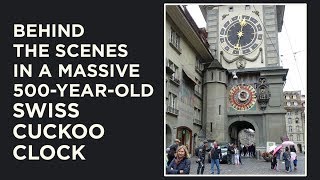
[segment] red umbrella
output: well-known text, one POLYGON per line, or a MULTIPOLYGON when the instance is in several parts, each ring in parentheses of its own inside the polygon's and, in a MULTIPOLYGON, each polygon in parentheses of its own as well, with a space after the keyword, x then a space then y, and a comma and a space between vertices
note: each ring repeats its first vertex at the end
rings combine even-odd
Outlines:
POLYGON ((277 151, 279 151, 282 147, 282 145, 280 145, 276 147, 273 152, 273 155, 277 153, 277 151))

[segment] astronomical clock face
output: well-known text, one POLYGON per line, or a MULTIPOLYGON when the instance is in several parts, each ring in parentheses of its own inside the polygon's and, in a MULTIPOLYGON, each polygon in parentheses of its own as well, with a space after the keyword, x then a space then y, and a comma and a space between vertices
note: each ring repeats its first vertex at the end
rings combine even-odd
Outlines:
POLYGON ((236 110, 241 111, 245 111, 250 109, 255 105, 256 101, 256 92, 254 88, 250 85, 237 85, 233 87, 232 87, 229 93, 229 100, 232 107, 236 110))
POLYGON ((220 31, 219 41, 221 46, 223 50, 230 54, 235 55, 245 55, 249 54, 258 48, 262 41, 263 37, 263 30, 262 26, 259 21, 255 18, 250 16, 244 15, 235 16, 225 22, 223 26, 220 31))

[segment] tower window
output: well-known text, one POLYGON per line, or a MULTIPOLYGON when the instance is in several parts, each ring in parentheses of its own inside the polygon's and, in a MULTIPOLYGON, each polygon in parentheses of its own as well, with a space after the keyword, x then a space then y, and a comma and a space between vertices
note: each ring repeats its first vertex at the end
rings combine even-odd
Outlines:
POLYGON ((212 132, 213 128, 213 123, 211 121, 210 126, 210 132, 212 132))
POLYGON ((211 75, 211 79, 214 80, 214 72, 212 72, 211 75))
POLYGON ((219 115, 221 115, 221 105, 219 105, 219 115))
POLYGON ((219 81, 221 81, 222 77, 221 76, 221 72, 219 72, 219 81))
POLYGON ((245 5, 245 10, 250 10, 250 5, 245 5))
POLYGON ((229 12, 233 12, 233 7, 231 7, 233 6, 229 7, 229 12))

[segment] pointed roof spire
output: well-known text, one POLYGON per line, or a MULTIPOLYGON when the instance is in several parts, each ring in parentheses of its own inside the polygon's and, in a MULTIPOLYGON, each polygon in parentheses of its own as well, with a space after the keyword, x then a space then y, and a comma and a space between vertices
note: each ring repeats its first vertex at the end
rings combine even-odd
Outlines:
POLYGON ((225 70, 227 69, 223 68, 221 64, 215 59, 214 59, 206 69, 217 69, 225 70))

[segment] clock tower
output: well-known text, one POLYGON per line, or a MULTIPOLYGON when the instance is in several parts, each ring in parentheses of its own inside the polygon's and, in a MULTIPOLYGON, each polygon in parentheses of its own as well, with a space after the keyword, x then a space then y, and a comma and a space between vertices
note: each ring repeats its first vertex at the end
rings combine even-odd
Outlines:
MULTIPOLYGON (((278 38, 278 34, 282 29, 284 10, 284 5, 205 5, 199 6, 207 23, 208 36, 207 40, 210 46, 210 50, 213 55, 222 66, 220 69, 224 69, 226 79, 223 83, 225 87, 225 91, 221 90, 214 92, 212 87, 216 86, 217 82, 212 81, 207 81, 204 85, 204 107, 207 107, 203 113, 204 120, 207 124, 219 125, 212 128, 207 127, 207 131, 212 129, 212 133, 207 133, 207 138, 225 142, 233 142, 237 143, 241 142, 239 138, 239 132, 244 129, 253 129, 255 133, 255 145, 257 149, 265 150, 267 141, 281 143, 280 137, 286 135, 285 114, 282 97, 284 84, 288 70, 280 66, 278 38), (211 107, 225 107, 224 112, 226 113, 218 116, 217 112, 221 113, 221 109, 218 111, 213 111, 211 107), (212 103, 217 101, 225 96, 225 104, 218 106, 223 103, 218 104, 213 104, 212 103), (212 104, 211 106, 206 106, 206 104, 212 104)), ((209 75, 213 70, 210 65, 204 72, 209 75)))

